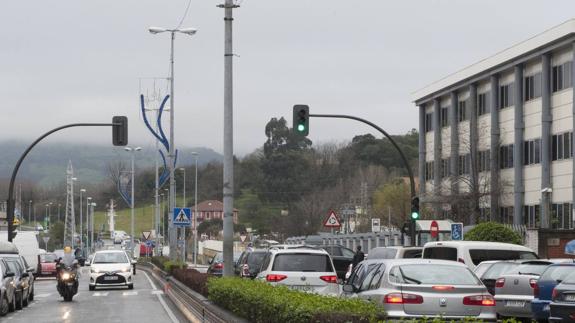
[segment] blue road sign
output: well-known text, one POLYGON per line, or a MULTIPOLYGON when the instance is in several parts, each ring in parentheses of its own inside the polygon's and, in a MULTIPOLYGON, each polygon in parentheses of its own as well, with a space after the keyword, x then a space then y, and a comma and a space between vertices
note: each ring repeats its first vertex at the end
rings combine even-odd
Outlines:
POLYGON ((190 226, 191 224, 191 209, 189 208, 174 208, 173 211, 173 216, 172 220, 174 225, 177 226, 190 226))
POLYGON ((153 245, 153 241, 151 240, 146 240, 146 242, 145 242, 148 247, 152 247, 153 245))
POLYGON ((463 240, 463 223, 452 223, 451 226, 451 236, 452 240, 463 240))

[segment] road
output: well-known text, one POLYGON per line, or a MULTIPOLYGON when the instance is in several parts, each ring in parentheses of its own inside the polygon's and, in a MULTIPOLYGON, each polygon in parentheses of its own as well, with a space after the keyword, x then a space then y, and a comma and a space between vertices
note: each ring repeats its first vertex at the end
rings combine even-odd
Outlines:
POLYGON ((35 300, 23 310, 10 313, 5 317, 1 318, 0 321, 13 323, 20 322, 24 323, 37 322, 80 322, 84 323, 135 322, 188 322, 161 291, 159 286, 154 286, 149 278, 143 271, 138 271, 134 281, 134 290, 129 290, 125 288, 88 290, 89 267, 82 267, 81 273, 79 293, 74 297, 72 302, 64 302, 56 290, 56 281, 52 279, 40 279, 35 282, 35 300))

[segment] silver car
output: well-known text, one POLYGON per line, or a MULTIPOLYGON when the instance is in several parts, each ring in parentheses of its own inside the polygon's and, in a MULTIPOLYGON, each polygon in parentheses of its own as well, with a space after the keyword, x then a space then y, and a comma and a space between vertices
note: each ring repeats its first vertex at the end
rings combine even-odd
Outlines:
POLYGON ((485 321, 496 321, 495 301, 481 282, 464 264, 450 261, 427 259, 375 259, 364 261, 358 265, 352 274, 347 284, 343 286, 343 297, 356 297, 382 305, 390 319, 409 319, 440 316, 445 319, 454 320, 472 317, 485 321))

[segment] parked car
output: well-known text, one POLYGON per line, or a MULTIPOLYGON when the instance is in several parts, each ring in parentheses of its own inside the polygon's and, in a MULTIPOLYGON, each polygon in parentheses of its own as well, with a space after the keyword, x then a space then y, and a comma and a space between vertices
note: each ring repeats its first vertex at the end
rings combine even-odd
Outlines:
POLYGON ((90 266, 90 275, 89 290, 92 291, 97 287, 118 286, 126 286, 130 289, 134 289, 134 283, 132 279, 132 267, 135 263, 126 253, 125 251, 119 250, 103 250, 95 253, 90 263, 86 262, 86 266, 90 266))
POLYGON ((534 293, 534 297, 531 303, 532 317, 537 321, 546 322, 549 318, 550 310, 550 306, 552 299, 552 293, 555 287, 565 279, 566 277, 575 272, 575 264, 571 263, 562 263, 560 264, 555 264, 549 265, 545 271, 541 274, 533 291, 534 293))
POLYGON ((494 264, 501 261, 497 260, 494 260, 492 261, 485 261, 481 262, 478 266, 477 265, 473 271, 476 275, 477 277, 481 278, 482 275, 494 264))
POLYGON ((264 259, 267 254, 267 250, 254 250, 252 251, 244 251, 240 256, 238 260, 235 265, 234 271, 237 276, 244 278, 255 278, 260 270, 264 259))
POLYGON ((15 311, 16 301, 16 294, 15 296, 16 286, 14 280, 15 273, 11 271, 7 265, 4 260, 0 259, 0 316, 4 316, 10 312, 15 311))
POLYGON ((21 256, 17 254, 7 255, 3 253, 0 257, 3 259, 10 271, 14 273, 13 281, 15 286, 15 308, 18 310, 28 306, 31 296, 33 300, 33 290, 34 282, 32 273, 33 269, 24 267, 22 264, 21 256))
POLYGON ((393 259, 416 258, 421 258, 423 247, 410 247, 394 246, 389 247, 377 247, 369 250, 368 254, 367 259, 393 259))
POLYGON ((493 295, 495 295, 495 286, 498 278, 504 275, 509 273, 513 273, 516 268, 522 265, 522 263, 527 262, 534 261, 532 260, 511 260, 507 261, 498 261, 494 264, 480 276, 478 276, 487 288, 489 292, 493 295))
MULTIPOLYGON (((40 254, 39 250, 38 236, 35 231, 19 231, 15 238, 13 240, 14 245, 18 248, 18 253, 25 258, 28 264, 33 268, 33 272, 35 272, 37 268, 38 254, 40 254)), ((0 240, 7 241, 7 231, 0 231, 0 240)))
POLYGON ((554 261, 541 260, 524 262, 501 276, 495 282, 495 296, 497 314, 502 318, 508 317, 525 318, 530 320, 531 316, 531 302, 533 299, 533 291, 541 274, 554 261))
POLYGON ((550 304, 550 309, 549 322, 570 322, 575 321, 575 273, 569 275, 559 284, 552 290, 552 301, 550 304))
POLYGON ((354 255, 355 255, 354 251, 350 249, 340 245, 322 245, 324 246, 317 246, 328 252, 332 259, 338 278, 342 280, 345 279, 346 272, 347 272, 350 264, 352 264, 354 255))
POLYGON ((286 249, 270 249, 263 262, 262 269, 258 274, 256 278, 267 282, 273 285, 282 285, 295 290, 335 296, 339 293, 339 286, 337 283, 337 275, 330 255, 323 249, 310 248, 286 249))
POLYGON ((450 261, 429 259, 372 259, 361 262, 351 275, 348 283, 343 286, 344 297, 356 296, 360 298, 383 306, 390 320, 417 319, 441 316, 444 320, 459 320, 472 317, 484 321, 496 321, 495 300, 478 278, 463 264, 450 261))
POLYGON ((36 277, 47 276, 56 276, 56 263, 57 257, 55 253, 51 253, 38 254, 38 266, 36 272, 36 277))
MULTIPOLYGON (((223 254, 222 252, 218 252, 210 261, 209 259, 209 266, 207 270, 207 274, 220 277, 223 275, 224 262, 223 258, 223 254)), ((233 259, 233 264, 236 264, 241 254, 239 253, 234 252, 233 259)))
POLYGON ((529 248, 522 246, 508 243, 476 241, 440 241, 438 242, 429 242, 424 245, 423 252, 423 258, 428 259, 439 259, 457 261, 465 264, 472 270, 483 261, 494 260, 511 260, 524 259, 529 260, 538 259, 538 255, 529 248))

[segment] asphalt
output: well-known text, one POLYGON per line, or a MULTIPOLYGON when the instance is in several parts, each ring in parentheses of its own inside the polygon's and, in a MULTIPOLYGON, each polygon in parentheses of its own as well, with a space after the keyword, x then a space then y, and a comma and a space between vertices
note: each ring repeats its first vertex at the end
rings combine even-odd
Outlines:
POLYGON ((0 318, 0 321, 13 323, 18 322, 26 323, 63 322, 101 323, 116 322, 162 322, 171 323, 187 321, 164 294, 160 286, 154 286, 152 282, 143 271, 138 271, 134 279, 134 290, 129 290, 125 288, 103 289, 98 288, 94 291, 89 291, 88 286, 89 266, 81 269, 80 285, 78 293, 74 297, 72 302, 64 302, 56 290, 56 281, 52 279, 38 279, 35 284, 35 300, 27 307, 22 310, 14 312, 0 318))

